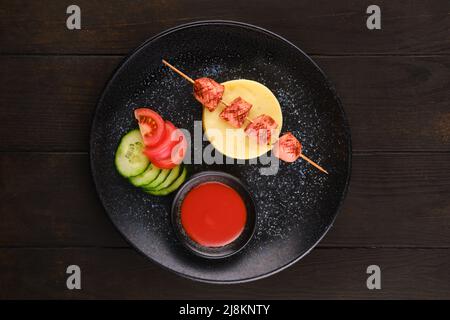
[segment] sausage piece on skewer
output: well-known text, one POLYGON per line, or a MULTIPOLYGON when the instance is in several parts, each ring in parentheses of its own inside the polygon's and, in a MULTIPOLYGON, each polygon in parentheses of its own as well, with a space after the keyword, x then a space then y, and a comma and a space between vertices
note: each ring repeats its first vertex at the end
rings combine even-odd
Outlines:
POLYGON ((248 126, 244 130, 247 135, 251 138, 256 139, 259 144, 270 144, 272 135, 275 130, 278 126, 278 125, 274 119, 268 115, 262 114, 252 120, 248 126))
POLYGON ((205 107, 211 112, 215 110, 220 102, 222 98, 224 91, 225 87, 217 82, 210 78, 203 77, 195 80, 193 85, 194 95, 197 100, 205 107))
MULTIPOLYGON (((248 112, 252 105, 239 97, 232 102, 239 101, 237 109, 239 111, 237 114, 231 108, 229 114, 221 112, 220 117, 229 122, 232 126, 239 127, 243 125, 243 121, 247 120, 251 123, 245 128, 245 132, 249 137, 254 138, 261 144, 270 144, 273 131, 279 126, 274 119, 267 115, 261 115, 252 120, 247 118, 248 112), (243 118, 240 112, 244 112, 248 104, 250 106, 243 118)), ((164 60, 162 60, 163 63, 188 81, 194 85, 194 95, 197 100, 210 111, 214 111, 217 107, 219 103, 223 103, 226 107, 230 107, 222 99, 225 87, 212 79, 208 78, 201 78, 194 80, 164 60)), ((279 138, 274 147, 274 154, 281 159, 288 162, 293 162, 300 157, 324 173, 328 174, 328 172, 316 163, 301 153, 301 143, 289 132, 279 138)))
POLYGON ((234 99, 231 103, 224 108, 220 114, 220 118, 228 122, 232 126, 236 128, 240 128, 244 123, 252 106, 252 105, 240 97, 234 99))
POLYGON ((300 156, 302 151, 302 146, 300 142, 292 133, 288 132, 281 136, 275 144, 273 149, 274 155, 284 161, 289 162, 293 162, 297 160, 300 156))
POLYGON ((299 140, 291 133, 287 132, 279 138, 279 139, 275 144, 273 149, 274 155, 284 161, 289 162, 294 162, 300 157, 324 173, 328 174, 328 172, 319 165, 307 157, 302 153, 302 146, 299 140))
POLYGON ((196 80, 195 81, 187 75, 163 59, 162 62, 168 67, 191 83, 193 84, 193 93, 195 98, 204 106, 210 111, 214 111, 220 102, 222 98, 225 87, 210 78, 203 77, 196 80))

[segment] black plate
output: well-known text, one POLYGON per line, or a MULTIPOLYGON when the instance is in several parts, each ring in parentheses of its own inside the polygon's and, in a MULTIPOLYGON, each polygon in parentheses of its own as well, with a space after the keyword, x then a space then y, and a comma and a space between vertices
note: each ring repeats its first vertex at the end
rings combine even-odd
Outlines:
POLYGON ((198 280, 222 283, 249 281, 270 275, 290 265, 301 258, 315 246, 331 226, 345 195, 350 175, 351 147, 349 128, 339 100, 323 73, 314 62, 292 43, 268 31, 246 24, 222 21, 206 21, 179 26, 165 32, 147 41, 131 54, 118 69, 106 87, 99 101, 92 127, 91 138, 91 167, 99 197, 113 222, 129 242, 145 255, 161 265, 181 275, 198 280), (193 98, 191 85, 160 63, 163 57, 193 77, 210 76, 220 82, 241 78, 259 81, 271 89, 281 104, 284 118, 283 131, 291 131, 302 140, 305 154, 324 166, 331 174, 325 175, 301 160, 291 164, 281 163, 278 174, 270 176, 260 175, 259 168, 263 165, 189 165, 189 174, 209 170, 224 171, 236 176, 252 191, 258 216, 256 231, 251 241, 242 251, 228 258, 217 260, 209 260, 193 255, 178 241, 170 222, 170 211, 173 195, 165 197, 154 197, 140 191, 118 175, 114 167, 114 153, 120 139, 127 131, 136 126, 132 111, 139 106, 150 106, 178 126, 193 131, 193 120, 201 120, 201 107, 193 98))

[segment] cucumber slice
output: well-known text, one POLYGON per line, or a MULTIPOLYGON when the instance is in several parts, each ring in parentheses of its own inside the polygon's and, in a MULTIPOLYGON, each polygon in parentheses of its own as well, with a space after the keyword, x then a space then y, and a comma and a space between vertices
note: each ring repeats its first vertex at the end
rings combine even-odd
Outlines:
POLYGON ((158 196, 164 196, 178 189, 182 184, 185 180, 187 175, 187 171, 185 167, 184 166, 183 171, 179 177, 171 184, 167 187, 163 189, 159 190, 147 190, 146 192, 153 195, 158 196))
POLYGON ((150 183, 157 178, 161 170, 155 166, 151 164, 150 164, 145 171, 137 176, 132 177, 131 176, 130 181, 133 185, 138 187, 149 184, 150 183))
POLYGON ((166 179, 169 174, 171 170, 172 169, 162 169, 156 179, 154 180, 150 183, 141 187, 145 190, 152 189, 158 186, 166 179))
POLYGON ((142 153, 144 146, 140 131, 136 129, 129 132, 123 136, 116 151, 115 158, 115 165, 118 172, 123 176, 127 178, 138 175, 144 172, 149 165, 149 161, 147 157, 142 153))
POLYGON ((176 179, 180 174, 181 170, 180 171, 180 166, 177 166, 172 169, 166 179, 158 186, 153 189, 151 189, 155 191, 163 189, 171 185, 176 179))

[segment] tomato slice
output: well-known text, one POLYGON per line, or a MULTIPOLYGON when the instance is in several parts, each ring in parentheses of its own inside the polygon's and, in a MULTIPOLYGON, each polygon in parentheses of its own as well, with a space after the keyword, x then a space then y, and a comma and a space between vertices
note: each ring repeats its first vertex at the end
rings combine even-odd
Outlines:
POLYGON ((181 130, 177 129, 175 136, 177 137, 177 141, 175 146, 173 148, 171 154, 171 161, 178 165, 182 162, 186 154, 187 146, 187 141, 184 135, 181 130))
POLYGON ((163 159, 169 157, 171 153, 173 147, 177 141, 172 141, 174 133, 177 129, 171 122, 165 120, 165 127, 164 134, 160 141, 157 145, 152 147, 148 146, 145 148, 144 152, 149 158, 156 159, 163 159))
POLYGON ((166 159, 159 160, 155 159, 155 160, 150 159, 151 163, 155 166, 161 169, 171 169, 179 165, 173 162, 172 162, 170 158, 166 158, 166 159))
POLYGON ((151 148, 147 147, 144 151, 144 154, 148 157, 152 164, 159 168, 166 169, 170 169, 180 164, 183 160, 186 153, 187 147, 187 141, 182 131, 178 129, 172 124, 168 121, 166 121, 166 133, 162 140, 163 140, 158 146, 151 148))
POLYGON ((142 137, 145 145, 151 147, 157 145, 160 141, 163 136, 165 129, 164 121, 160 115, 154 111, 150 109, 146 108, 139 108, 134 111, 135 117, 137 119, 142 137))

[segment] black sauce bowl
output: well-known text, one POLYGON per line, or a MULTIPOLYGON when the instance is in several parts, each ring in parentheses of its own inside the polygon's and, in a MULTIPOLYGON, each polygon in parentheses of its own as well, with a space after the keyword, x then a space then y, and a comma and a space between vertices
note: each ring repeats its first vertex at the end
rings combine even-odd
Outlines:
POLYGON ((227 173, 216 171, 205 171, 194 175, 179 189, 173 201, 171 215, 172 224, 179 239, 186 248, 193 253, 204 258, 217 259, 228 257, 242 250, 251 239, 254 233, 256 225, 256 212, 253 198, 248 190, 239 179, 227 173), (194 187, 207 182, 218 182, 226 185, 234 189, 241 197, 245 203, 247 216, 244 229, 238 238, 232 242, 222 247, 208 247, 198 244, 187 235, 181 223, 181 206, 185 197, 194 187))

